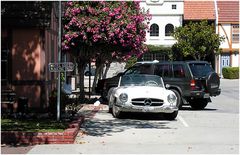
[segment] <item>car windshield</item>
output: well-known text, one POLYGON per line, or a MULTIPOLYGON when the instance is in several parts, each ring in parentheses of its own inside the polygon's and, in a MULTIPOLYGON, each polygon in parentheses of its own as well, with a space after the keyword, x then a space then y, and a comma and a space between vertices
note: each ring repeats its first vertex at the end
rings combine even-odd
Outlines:
POLYGON ((198 77, 207 76, 207 74, 214 71, 209 64, 205 63, 200 63, 198 64, 189 64, 190 67, 193 75, 194 76, 198 77))
POLYGON ((130 75, 124 75, 121 77, 120 86, 150 86, 159 87, 163 87, 163 83, 161 77, 156 75, 139 74, 132 74, 130 75))

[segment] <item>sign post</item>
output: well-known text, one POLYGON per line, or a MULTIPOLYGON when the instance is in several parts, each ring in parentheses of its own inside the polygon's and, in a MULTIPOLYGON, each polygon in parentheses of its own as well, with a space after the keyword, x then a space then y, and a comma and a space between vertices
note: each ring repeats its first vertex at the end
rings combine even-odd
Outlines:
MULTIPOLYGON (((59 6, 58 15, 59 15, 58 20, 58 61, 60 64, 61 60, 61 31, 62 31, 61 27, 62 23, 61 24, 62 16, 61 17, 62 12, 61 1, 58 2, 59 6)), ((60 72, 58 72, 58 82, 57 97, 57 121, 60 121, 60 90, 61 86, 59 85, 61 85, 60 72)))
POLYGON ((71 62, 66 62, 64 63, 49 63, 48 66, 50 72, 58 72, 58 87, 57 102, 57 121, 61 120, 60 119, 60 95, 61 85, 60 87, 61 83, 61 79, 60 74, 61 72, 72 71, 74 70, 74 64, 71 62))

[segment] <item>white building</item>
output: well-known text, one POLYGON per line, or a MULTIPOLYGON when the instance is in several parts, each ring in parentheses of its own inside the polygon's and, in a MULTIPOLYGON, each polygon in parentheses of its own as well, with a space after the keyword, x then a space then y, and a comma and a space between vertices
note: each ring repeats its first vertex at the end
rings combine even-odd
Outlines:
POLYGON ((146 44, 157 45, 167 46, 171 46, 177 41, 170 35, 173 31, 175 26, 176 27, 182 26, 183 17, 184 9, 184 0, 144 0, 140 2, 140 6, 147 10, 149 9, 151 16, 152 14, 152 19, 150 22, 149 27, 150 25, 150 30, 147 34, 146 39, 147 39, 146 44))
MULTIPOLYGON (((151 45, 166 46, 170 47, 177 41, 169 35, 173 31, 174 27, 178 27, 191 21, 195 21, 208 20, 209 23, 215 23, 216 29, 216 33, 220 35, 225 37, 224 42, 219 46, 223 51, 214 61, 214 56, 211 58, 217 73, 222 74, 222 68, 227 66, 234 67, 239 67, 240 58, 239 55, 240 44, 239 41, 239 0, 142 0, 139 5, 146 10, 150 9, 149 10, 152 15, 152 19, 149 24, 150 28, 150 32, 147 32, 146 39, 147 39, 146 44, 151 45)), ((165 60, 161 54, 162 53, 148 53, 149 59, 143 59, 146 60, 155 60, 153 59, 165 60)))

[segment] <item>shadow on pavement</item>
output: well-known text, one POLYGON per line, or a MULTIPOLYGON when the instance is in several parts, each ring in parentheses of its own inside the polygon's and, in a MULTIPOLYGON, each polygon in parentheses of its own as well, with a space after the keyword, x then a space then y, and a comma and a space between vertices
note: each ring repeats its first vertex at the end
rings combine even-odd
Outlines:
POLYGON ((96 119, 98 118, 87 120, 82 126, 87 135, 94 136, 103 136, 107 135, 108 136, 112 136, 112 133, 122 132, 125 130, 134 128, 137 129, 173 129, 168 126, 168 124, 172 121, 167 121, 162 118, 164 117, 158 115, 150 114, 144 113, 146 114, 140 114, 136 113, 132 114, 126 113, 126 115, 121 119, 117 119, 112 117, 110 113, 104 112, 101 114, 107 116, 108 119, 96 119))
POLYGON ((184 105, 180 110, 181 112, 181 110, 184 111, 214 111, 219 110, 214 108, 209 108, 207 107, 202 110, 197 110, 193 109, 189 106, 184 105))
POLYGON ((1 149, 1 154, 26 154, 35 146, 31 145, 6 145, 2 144, 1 149))

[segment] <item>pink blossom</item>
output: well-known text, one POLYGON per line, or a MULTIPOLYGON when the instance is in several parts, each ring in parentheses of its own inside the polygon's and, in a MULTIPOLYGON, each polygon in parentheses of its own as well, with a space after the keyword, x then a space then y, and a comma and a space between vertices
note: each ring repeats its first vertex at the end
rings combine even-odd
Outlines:
POLYGON ((75 1, 73 2, 67 2, 67 8, 64 14, 64 23, 67 23, 63 26, 64 32, 63 39, 63 43, 62 45, 64 49, 70 49, 77 46, 79 41, 82 44, 90 45, 92 46, 101 44, 105 44, 110 48, 107 50, 112 50, 111 47, 121 47, 115 50, 114 57, 118 59, 122 59, 127 58, 133 54, 140 55, 146 51, 143 43, 146 39, 145 35, 148 28, 147 22, 151 17, 149 12, 143 12, 140 8, 139 2, 121 1, 102 1, 90 2, 92 3, 81 1, 75 1), (122 46, 125 49, 122 52, 122 46))
POLYGON ((102 11, 105 12, 109 12, 110 9, 107 7, 105 8, 103 8, 102 11))
POLYGON ((109 15, 110 16, 112 17, 116 15, 112 12, 110 12, 109 15))

